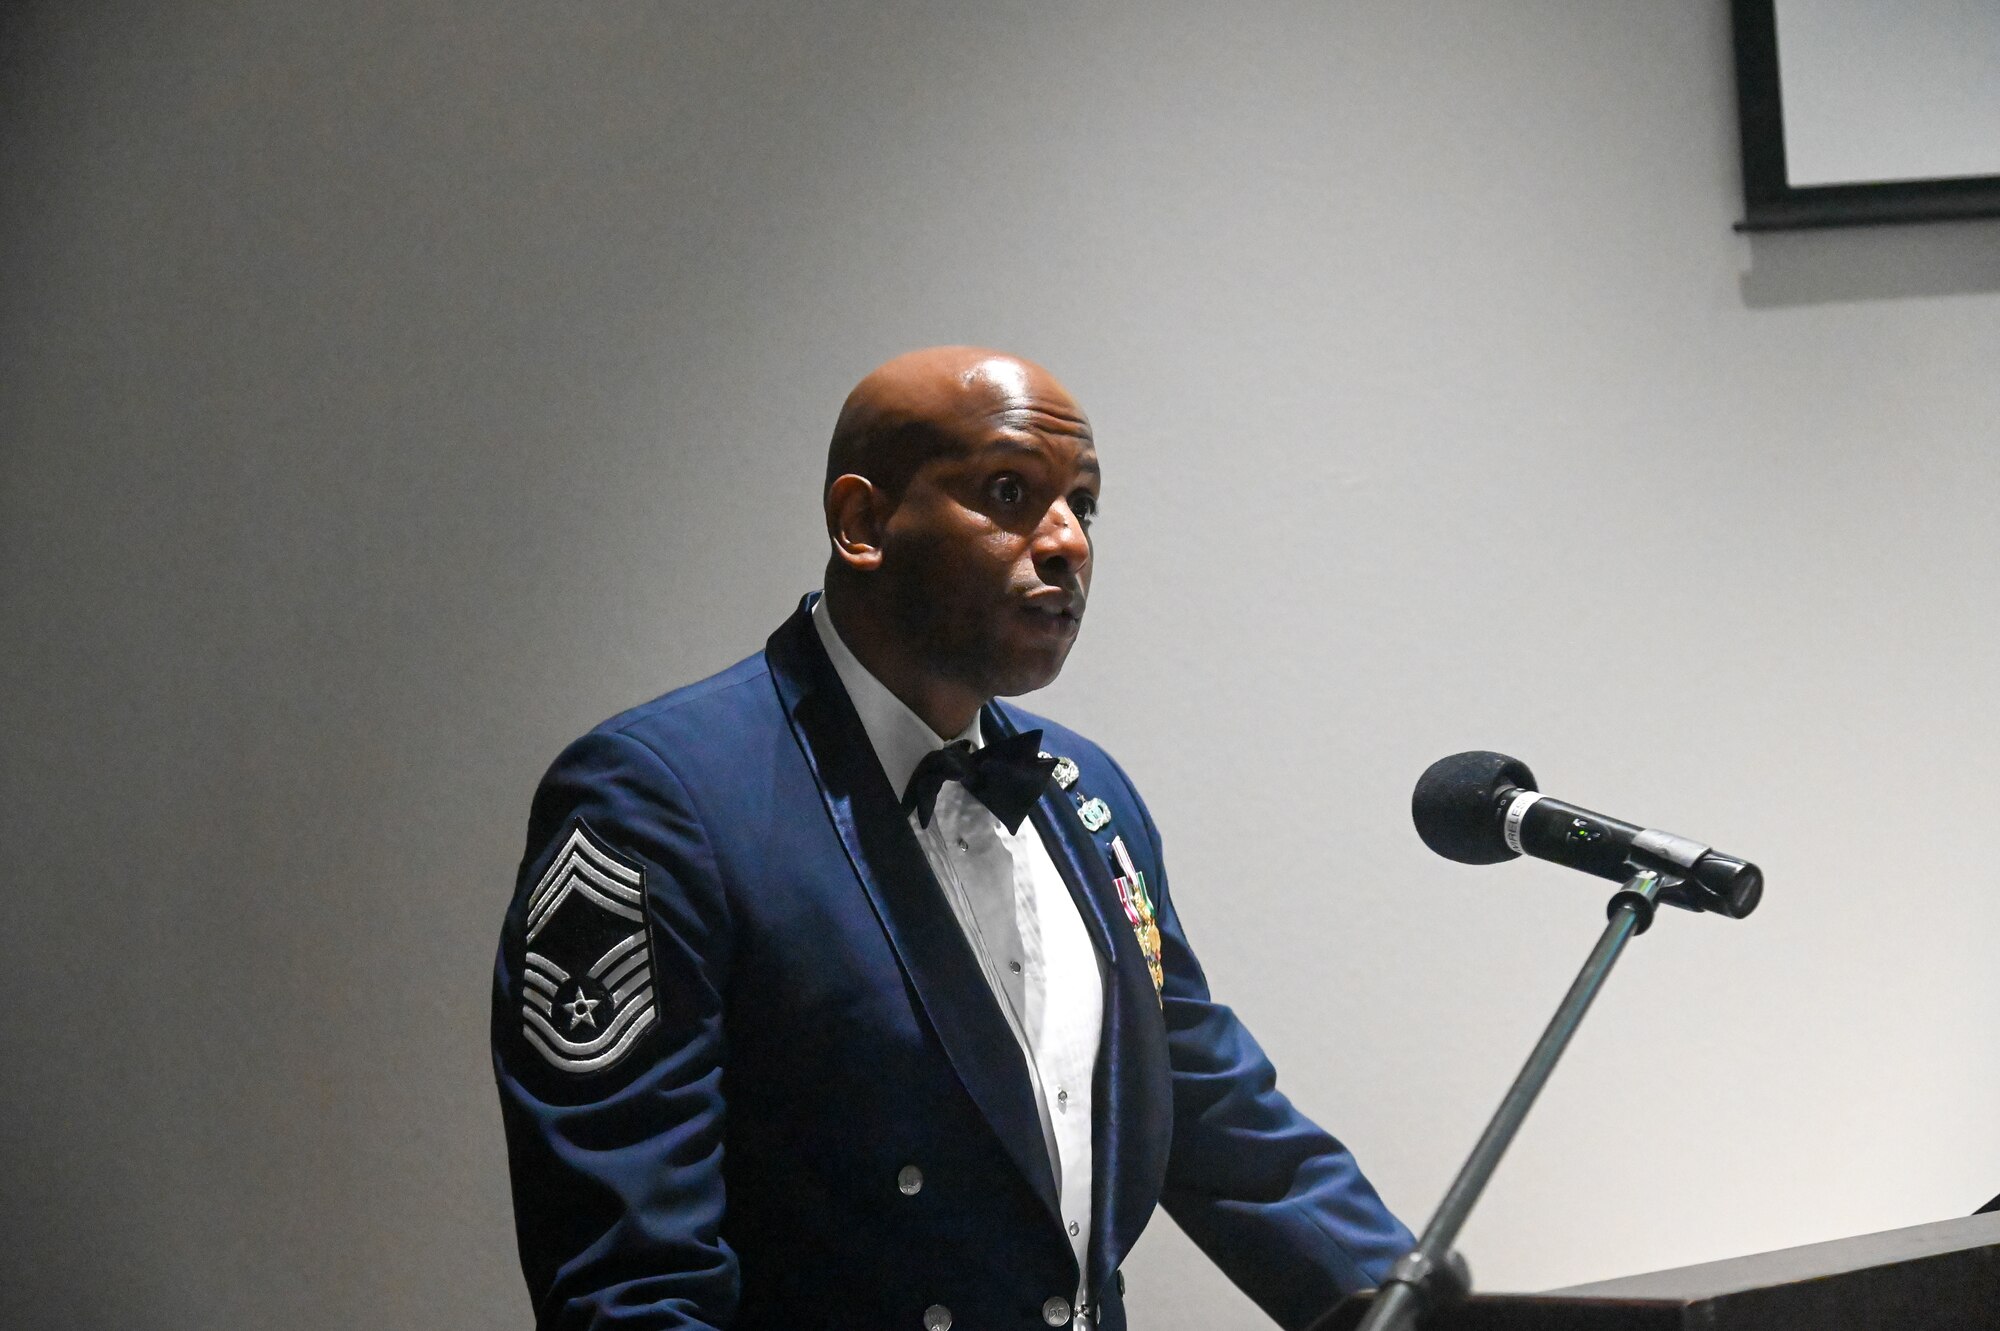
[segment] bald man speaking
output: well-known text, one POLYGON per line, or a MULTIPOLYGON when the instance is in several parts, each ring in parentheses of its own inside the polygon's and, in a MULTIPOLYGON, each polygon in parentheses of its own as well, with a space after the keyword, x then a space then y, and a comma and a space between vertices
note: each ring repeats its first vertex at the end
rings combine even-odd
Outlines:
POLYGON ((1348 1291, 1376 1284, 1412 1241, 1339 1144, 1278 1093, 1271 1064, 1232 1012, 1214 1000, 1175 913, 1154 822, 1122 769, 1089 740, 999 699, 1040 689, 1059 674, 1087 608, 1101 471, 1089 423, 1063 386, 1034 363, 978 348, 933 348, 895 359, 864 378, 844 404, 829 449, 823 511, 832 549, 823 581, 756 656, 604 722, 561 753, 539 786, 495 973, 492 1042, 509 1148, 520 1252, 539 1327, 930 1331, 1126 1326, 1120 1265, 1158 1204, 1279 1324, 1301 1328, 1348 1291))

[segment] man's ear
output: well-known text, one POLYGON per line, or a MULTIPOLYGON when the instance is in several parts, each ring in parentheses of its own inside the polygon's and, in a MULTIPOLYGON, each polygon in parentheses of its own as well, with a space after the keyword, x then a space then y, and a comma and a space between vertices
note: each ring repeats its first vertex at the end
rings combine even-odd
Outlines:
POLYGON ((834 480, 828 489, 825 500, 825 516, 834 557, 855 572, 872 572, 881 565, 883 534, 891 506, 885 494, 866 478, 852 474, 844 474, 834 480))

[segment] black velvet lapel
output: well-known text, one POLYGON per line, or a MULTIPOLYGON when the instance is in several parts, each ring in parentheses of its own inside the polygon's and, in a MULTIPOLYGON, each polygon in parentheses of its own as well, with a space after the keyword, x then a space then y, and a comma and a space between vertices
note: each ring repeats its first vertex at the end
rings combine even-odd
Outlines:
POLYGON ((1059 1224, 1060 1208, 1031 1082, 1017 1043, 887 781, 859 719, 810 622, 811 595, 767 641, 766 656, 781 702, 862 886, 920 1000, 923 1011, 965 1089, 992 1126, 1005 1149, 1059 1224))
MULTIPOLYGON (((1172 1132, 1170 1067, 1160 1006, 1144 957, 1122 910, 1106 855, 1083 824, 1071 797, 1052 784, 1031 815, 1097 946, 1112 960, 1105 988, 1104 1024, 1093 1090, 1093 1210, 1089 1281, 1094 1289, 1130 1250, 1155 1206, 1164 1179, 1172 1132)), ((987 735, 1016 733, 1017 727, 1003 705, 988 705, 983 722, 987 735)))

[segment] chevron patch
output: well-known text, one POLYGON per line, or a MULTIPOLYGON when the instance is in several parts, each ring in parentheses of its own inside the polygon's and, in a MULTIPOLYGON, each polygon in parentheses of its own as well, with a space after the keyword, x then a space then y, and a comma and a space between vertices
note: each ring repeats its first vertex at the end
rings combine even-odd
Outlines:
POLYGON ((520 996, 524 1038, 554 1067, 573 1074, 597 1073, 615 1065, 657 1020, 651 954, 645 912, 643 871, 605 847, 584 823, 578 822, 529 897, 520 996))

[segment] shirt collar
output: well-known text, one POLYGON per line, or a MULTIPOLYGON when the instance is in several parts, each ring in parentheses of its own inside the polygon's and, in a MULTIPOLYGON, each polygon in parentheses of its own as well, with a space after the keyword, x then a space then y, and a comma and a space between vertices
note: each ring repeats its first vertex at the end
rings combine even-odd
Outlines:
POLYGON ((973 749, 983 747, 979 715, 975 715, 965 731, 949 740, 941 738, 903 702, 869 672, 848 647, 831 621, 823 594, 817 598, 811 612, 812 623, 831 662, 854 707, 892 790, 901 798, 919 762, 931 752, 958 741, 969 741, 973 749))

